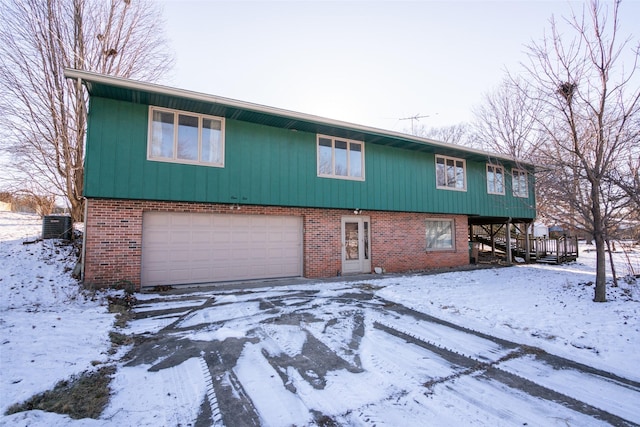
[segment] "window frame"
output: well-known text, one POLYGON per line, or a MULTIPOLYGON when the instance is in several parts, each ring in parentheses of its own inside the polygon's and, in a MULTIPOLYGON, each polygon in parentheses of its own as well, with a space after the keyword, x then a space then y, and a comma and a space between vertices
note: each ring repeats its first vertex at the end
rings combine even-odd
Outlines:
POLYGON ((426 218, 425 221, 425 252, 451 251, 456 251, 456 228, 455 226, 456 222, 454 218, 426 218), (449 223, 451 232, 451 246, 445 247, 429 247, 429 237, 428 239, 429 225, 431 223, 449 223))
POLYGON ((354 181, 365 181, 365 142, 356 140, 320 134, 317 134, 316 141, 316 151, 317 173, 317 177, 349 180, 354 181), (335 173, 336 147, 336 142, 346 142, 346 147, 347 175, 339 175, 335 173), (332 173, 329 174, 321 172, 321 160, 320 143, 321 139, 331 140, 331 167, 332 173), (360 176, 351 176, 351 144, 359 144, 361 149, 360 151, 361 155, 360 167, 361 172, 360 176))
POLYGON ((522 169, 513 168, 511 172, 512 178, 512 193, 514 197, 525 198, 529 198, 529 186, 528 173, 526 170, 522 169), (520 177, 524 177, 523 184, 524 182, 524 190, 521 190, 519 185, 520 181, 520 177), (518 179, 515 179, 517 175, 518 179))
MULTIPOLYGON (((435 159, 436 188, 440 189, 456 191, 467 191, 467 175, 466 160, 464 159, 436 154, 435 159), (454 186, 452 187, 446 184, 449 182, 445 182, 445 185, 440 185, 438 177, 438 160, 443 158, 445 169, 447 166, 447 160, 452 160, 454 163, 454 167, 457 168, 456 162, 462 162, 463 178, 463 187, 461 188, 454 186)), ((444 176, 446 181, 447 174, 445 170, 444 176)), ((457 179, 454 181, 457 186, 457 179)))
POLYGON ((503 166, 498 164, 487 163, 486 166, 487 188, 487 193, 497 195, 505 195, 505 171, 503 166), (493 192, 490 187, 491 182, 489 178, 489 173, 493 173, 494 177, 495 177, 497 169, 501 170, 502 181, 501 186, 502 191, 495 191, 495 183, 494 186, 493 192), (492 172, 488 170, 493 167, 494 171, 492 172))
POLYGON ((153 161, 214 167, 224 168, 226 147, 225 140, 225 118, 221 117, 168 108, 159 107, 150 105, 148 114, 147 160, 153 161), (172 157, 153 156, 153 129, 154 121, 153 116, 155 111, 160 112, 173 114, 173 150, 172 157), (198 123, 197 132, 197 160, 182 159, 178 157, 178 144, 179 120, 180 116, 184 116, 197 119, 198 123), (202 160, 202 144, 203 124, 204 120, 210 120, 220 122, 220 162, 208 162, 202 160))

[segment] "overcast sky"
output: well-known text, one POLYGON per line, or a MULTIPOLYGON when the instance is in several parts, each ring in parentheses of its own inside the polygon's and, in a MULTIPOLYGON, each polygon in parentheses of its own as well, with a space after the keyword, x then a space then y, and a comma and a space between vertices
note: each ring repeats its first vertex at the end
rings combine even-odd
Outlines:
MULTIPOLYGON (((415 123, 427 126, 445 126, 471 120, 471 108, 480 102, 484 94, 500 82, 506 69, 517 72, 519 62, 525 60, 524 45, 541 39, 551 16, 569 16, 572 8, 581 13, 583 2, 551 1, 383 1, 304 1, 276 2, 163 0, 167 36, 176 55, 175 73, 162 84, 365 125, 406 132, 411 128, 411 120, 401 120, 415 115, 428 116, 415 123)), ((624 34, 640 32, 640 0, 626 0, 622 6, 622 30, 624 34)))

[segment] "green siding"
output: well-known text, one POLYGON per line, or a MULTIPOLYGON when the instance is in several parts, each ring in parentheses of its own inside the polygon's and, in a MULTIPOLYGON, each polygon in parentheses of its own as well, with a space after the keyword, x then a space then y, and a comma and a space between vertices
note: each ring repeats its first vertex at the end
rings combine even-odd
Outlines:
POLYGON ((375 144, 365 142, 365 182, 316 177, 316 134, 227 119, 225 131, 225 167, 221 168, 151 161, 146 160, 148 121, 148 106, 93 96, 90 107, 86 164, 85 196, 90 197, 253 204, 444 213, 531 218, 535 216, 532 175, 529 199, 511 197, 510 165, 504 165, 507 177, 506 196, 488 195, 486 189, 486 163, 467 160, 467 191, 436 190, 434 154, 375 144))

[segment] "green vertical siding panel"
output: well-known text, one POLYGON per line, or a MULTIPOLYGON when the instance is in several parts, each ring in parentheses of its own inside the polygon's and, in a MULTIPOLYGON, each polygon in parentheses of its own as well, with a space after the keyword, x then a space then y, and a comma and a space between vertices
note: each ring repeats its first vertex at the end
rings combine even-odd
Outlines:
POLYGON ((113 131, 118 128, 118 123, 117 108, 112 108, 109 106, 105 106, 108 111, 116 110, 115 114, 107 115, 103 124, 103 131, 101 143, 99 147, 99 160, 103 166, 100 171, 99 180, 99 185, 102 191, 109 193, 117 191, 114 185, 116 170, 113 166, 117 164, 116 149, 116 145, 107 137, 112 134, 111 138, 116 139, 119 133, 113 131))
POLYGON ((194 182, 192 183, 193 189, 193 200, 199 202, 206 201, 207 186, 206 175, 203 168, 194 168, 194 182))
POLYGON ((138 155, 136 147, 140 140, 144 140, 146 145, 146 107, 137 105, 99 98, 92 98, 90 108, 90 116, 88 130, 88 140, 86 157, 85 196, 105 197, 117 193, 117 197, 127 197, 136 198, 144 193, 142 174, 146 153, 142 156, 138 155), (145 124, 141 127, 136 123, 142 119, 145 124))
POLYGON ((174 198, 184 198, 187 200, 195 200, 196 193, 195 189, 197 185, 196 176, 196 170, 200 168, 186 167, 180 171, 180 180, 181 185, 179 189, 178 188, 178 193, 174 195, 174 198))
MULTIPOLYGON (((132 160, 131 135, 132 131, 131 126, 127 126, 118 133, 116 139, 116 148, 113 152, 116 160, 121 166, 114 172, 114 188, 126 188, 130 195, 132 191, 132 185, 139 180, 133 178, 130 174, 135 173, 135 168, 132 167, 132 160)), ((117 106, 117 114, 118 120, 112 125, 115 127, 122 121, 122 117, 126 117, 130 112, 130 105, 122 104, 117 106)))
POLYGON ((505 165, 506 193, 503 197, 486 193, 486 162, 467 160, 467 191, 436 190, 435 173, 435 158, 433 154, 373 144, 365 142, 365 182, 317 177, 316 135, 227 119, 225 131, 225 164, 224 168, 151 161, 146 160, 148 121, 148 106, 92 97, 88 135, 85 186, 85 194, 90 197, 108 197, 165 200, 323 207, 371 210, 387 210, 466 214, 492 216, 532 217, 534 197, 533 179, 530 175, 530 199, 514 198, 511 193, 510 166, 505 165))
POLYGON ((91 144, 87 144, 85 148, 84 171, 85 174, 84 179, 83 194, 86 198, 99 188, 98 178, 100 175, 100 166, 99 156, 96 154, 101 144, 101 140, 104 133, 102 128, 103 122, 100 118, 100 114, 95 110, 99 108, 100 98, 91 98, 89 102, 87 132, 86 136, 87 141, 91 141, 91 144), (93 172, 91 175, 89 171, 93 172))
POLYGON ((482 208, 482 200, 484 200, 487 205, 487 207, 494 206, 485 195, 488 196, 486 189, 486 171, 484 163, 471 162, 467 161, 466 163, 467 171, 467 192, 466 196, 468 200, 468 211, 473 212, 479 212, 482 208))
MULTIPOLYGON (((313 199, 304 191, 305 183, 309 181, 303 177, 306 173, 310 178, 316 174, 315 169, 305 170, 302 167, 302 163, 308 164, 308 162, 302 162, 304 154, 303 150, 296 150, 297 146, 307 145, 296 143, 288 139, 286 142, 285 150, 291 153, 291 160, 288 166, 289 172, 289 176, 286 183, 287 193, 298 200, 313 199), (296 179, 293 179, 294 176, 300 178, 296 179)), ((315 150, 311 152, 315 156, 315 150)))
POLYGON ((129 148, 127 150, 129 157, 128 165, 130 178, 128 184, 131 198, 141 198, 143 193, 145 175, 143 173, 146 162, 146 151, 147 129, 146 123, 147 115, 147 109, 131 103, 125 112, 129 118, 135 116, 140 118, 138 120, 143 122, 143 126, 129 126, 127 138, 125 142, 129 148), (141 140, 146 142, 144 150, 141 153, 136 142, 141 140))
MULTIPOLYGON (((129 184, 131 179, 130 174, 130 145, 128 142, 128 127, 127 127, 121 131, 117 133, 115 137, 116 141, 114 150, 109 150, 114 157, 114 159, 119 165, 118 169, 113 171, 113 182, 114 188, 123 188, 127 187, 127 191, 130 192, 129 184)), ((126 108, 126 105, 118 105, 116 119, 112 124, 113 127, 116 127, 126 108)))
POLYGON ((147 163, 144 168, 144 178, 142 184, 142 190, 144 198, 157 199, 156 191, 155 191, 158 186, 158 171, 157 167, 152 167, 156 164, 150 161, 148 165, 147 163))

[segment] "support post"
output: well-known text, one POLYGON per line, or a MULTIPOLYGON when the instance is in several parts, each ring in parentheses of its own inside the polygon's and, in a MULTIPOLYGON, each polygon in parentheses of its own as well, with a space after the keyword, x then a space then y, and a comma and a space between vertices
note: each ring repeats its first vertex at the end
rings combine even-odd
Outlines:
POLYGON ((525 223, 525 261, 526 263, 530 263, 531 259, 530 255, 531 251, 530 233, 530 227, 532 223, 525 223))
POLYGON ((506 241, 506 262, 508 266, 512 266, 512 261, 511 240, 511 231, 510 233, 511 225, 511 217, 507 220, 505 237, 506 241))
POLYGON ((495 257, 495 234, 493 228, 493 224, 490 224, 490 230, 491 248, 491 253, 492 257, 495 257))

